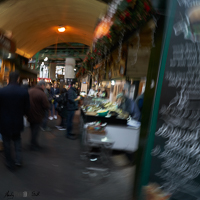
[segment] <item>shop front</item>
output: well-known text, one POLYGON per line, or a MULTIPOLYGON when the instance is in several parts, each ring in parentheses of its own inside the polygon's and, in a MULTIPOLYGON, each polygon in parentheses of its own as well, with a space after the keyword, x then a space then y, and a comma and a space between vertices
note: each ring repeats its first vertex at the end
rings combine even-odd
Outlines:
MULTIPOLYGON (((88 73, 92 74, 92 88, 95 92, 91 93, 84 101, 81 112, 81 120, 83 125, 96 121, 102 124, 106 123, 107 136, 114 141, 112 149, 135 153, 139 146, 141 111, 136 102, 137 98, 141 96, 145 91, 147 76, 151 53, 151 49, 154 45, 154 33, 156 26, 156 20, 152 18, 154 12, 149 1, 122 1, 121 3, 113 0, 113 4, 119 4, 116 6, 117 12, 113 15, 108 11, 107 15, 103 18, 101 23, 97 27, 95 31, 95 36, 93 46, 93 50, 87 54, 82 67, 76 76, 82 76, 88 73), (118 104, 122 104, 122 99, 127 102, 131 101, 130 105, 134 107, 133 111, 128 110, 124 104, 121 108, 118 104), (112 21, 107 31, 99 33, 101 29, 102 24, 107 25, 109 20, 112 21), (117 30, 120 30, 119 34, 116 34, 117 30), (136 15, 142 17, 134 18, 136 15), (101 95, 106 93, 106 97, 101 95)), ((98 127, 94 127, 94 129, 98 129, 98 127)))
POLYGON ((15 53, 16 47, 14 41, 13 41, 7 37, 6 36, 6 32, 4 32, 0 30, 0 83, 4 85, 5 84, 7 84, 8 77, 10 72, 15 70, 15 63, 14 61, 15 57, 15 53))
MULTIPOLYGON (((166 133, 164 128, 169 128, 173 122, 173 117, 177 119, 178 116, 172 116, 167 112, 171 105, 176 112, 177 110, 170 103, 178 97, 181 97, 181 92, 185 94, 182 100, 189 105, 187 92, 178 89, 181 85, 177 86, 172 84, 176 77, 172 77, 176 69, 177 74, 184 68, 178 68, 179 66, 185 67, 178 56, 182 51, 180 43, 185 42, 185 50, 189 55, 194 47, 194 56, 185 58, 188 59, 188 65, 192 66, 192 59, 195 60, 195 55, 199 55, 199 48, 198 43, 199 35, 198 30, 191 30, 188 25, 188 31, 195 31, 195 38, 192 38, 191 34, 187 35, 181 25, 182 21, 176 12, 176 22, 169 24, 173 33, 173 42, 177 43, 176 49, 170 39, 170 35, 166 36, 166 16, 155 14, 149 1, 123 1, 120 5, 116 6, 119 10, 110 18, 113 20, 109 31, 100 37, 95 39, 93 46, 92 51, 88 53, 83 65, 82 71, 87 70, 92 72, 92 85, 95 85, 96 94, 85 99, 81 112, 81 121, 84 128, 88 123, 97 122, 89 125, 90 129, 99 130, 106 124, 106 137, 114 142, 111 149, 134 153, 135 157, 136 168, 133 191, 135 199, 150 199, 150 195, 146 195, 149 189, 153 191, 161 186, 172 191, 174 195, 172 199, 181 199, 175 194, 181 194, 184 200, 184 195, 179 192, 174 191, 170 184, 184 191, 165 176, 162 165, 161 160, 170 160, 170 158, 163 158, 161 152, 167 153, 163 147, 169 147, 164 141, 172 141, 172 135, 169 139, 164 137, 166 133), (142 117, 139 120, 132 117, 125 110, 120 109, 118 99, 119 95, 123 95, 137 103, 142 102, 142 108, 138 105, 142 117), (98 97, 98 89, 102 90, 106 88, 108 95, 107 99, 98 97), (166 103, 159 106, 159 99, 156 100, 156 90, 160 90, 161 100, 166 103), (163 62, 161 67, 161 61, 163 50, 163 40, 165 44, 166 55, 163 55, 163 62), (171 72, 164 75, 164 69, 167 60, 166 69, 171 72), (162 81, 158 82, 159 72, 162 76, 162 81), (188 45, 190 39, 196 46, 192 44, 188 45), (134 26, 140 24, 136 29, 129 26, 134 26), (178 91, 171 94, 170 87, 174 91, 178 91), (174 97, 169 100, 166 95, 174 97), (165 58, 168 52, 170 59, 165 58), (131 18, 135 12, 135 19, 131 18), (167 52, 169 45, 171 51, 167 52), (162 72, 160 71, 160 67, 164 68, 162 72), (165 36, 169 39, 165 42, 165 36), (164 79, 164 85, 160 84, 164 79), (142 193, 145 188, 146 194, 142 193), (156 116, 160 117, 158 122, 156 116), (154 135, 157 129, 157 136, 154 135), (169 108, 164 106, 169 104, 169 108), (155 106, 155 112, 152 111, 155 106), (157 184, 153 185, 151 181, 157 184), (169 94, 164 93, 166 90, 169 94), (169 119, 172 121, 165 122, 169 119), (140 7, 140 11, 136 10, 140 7), (180 41, 176 40, 180 37, 180 41), (128 9, 125 8, 128 4, 128 9), (180 51, 177 50, 180 46, 180 51), (160 136, 161 132, 164 135, 160 136)), ((171 1, 171 4, 178 4, 179 9, 182 9, 181 13, 185 13, 183 10, 187 5, 180 1, 171 1)), ((169 199, 169 193, 161 191, 164 199, 169 199)), ((197 193, 188 190, 187 193, 197 195, 194 197, 199 197, 197 193)), ((177 182, 182 183, 179 173, 177 182)), ((170 169, 164 168, 169 175, 170 169)), ((156 193, 155 199, 160 199, 156 193)), ((106 17, 102 19, 107 23, 106 17)), ((176 101, 181 105, 182 101, 176 101)), ((197 70, 196 65, 193 69, 197 70)), ((184 20, 186 26, 187 20, 184 20)), ((199 63, 193 62, 194 65, 199 63)), ((184 74, 181 71, 180 75, 184 74)), ((193 103, 197 100, 191 101, 193 103)))
POLYGON ((20 73, 20 82, 21 84, 22 80, 27 80, 29 84, 29 86, 34 86, 38 83, 37 82, 38 71, 34 69, 28 68, 28 65, 29 59, 17 54, 16 53, 15 64, 15 69, 19 71, 20 73))

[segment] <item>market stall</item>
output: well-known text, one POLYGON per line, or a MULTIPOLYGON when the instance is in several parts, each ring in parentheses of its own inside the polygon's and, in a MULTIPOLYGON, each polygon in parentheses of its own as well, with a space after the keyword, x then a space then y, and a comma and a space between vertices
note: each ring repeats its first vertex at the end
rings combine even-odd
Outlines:
MULTIPOLYGON (((97 26, 94 33, 94 39, 92 47, 85 58, 81 68, 77 74, 77 78, 82 77, 89 72, 91 76, 92 84, 96 86, 94 90, 106 91, 108 97, 103 99, 94 98, 90 101, 83 103, 83 107, 81 109, 81 120, 83 124, 90 122, 99 121, 102 123, 107 123, 107 134, 114 142, 113 149, 135 152, 137 150, 140 132, 140 122, 134 120, 125 107, 125 105, 123 110, 118 107, 116 102, 118 95, 122 95, 127 98, 123 101, 132 102, 144 91, 149 60, 152 46, 154 42, 153 36, 156 23, 153 19, 154 12, 150 0, 125 0, 121 1, 113 0, 109 7, 105 16, 101 18, 100 22, 97 26)), ((94 92, 94 95, 89 95, 93 97, 97 97, 94 92)), ((135 105, 131 107, 136 107, 135 105)))
POLYGON ((140 130, 140 124, 139 122, 132 126, 130 126, 128 122, 130 122, 130 118, 129 114, 120 109, 118 109, 116 104, 108 101, 108 100, 97 98, 91 98, 87 97, 89 98, 85 98, 84 104, 81 108, 81 124, 82 128, 85 124, 96 121, 100 123, 101 124, 107 124, 106 129, 107 135, 114 143, 112 147, 112 149, 125 151, 132 152, 136 151, 138 147, 138 141, 140 130))

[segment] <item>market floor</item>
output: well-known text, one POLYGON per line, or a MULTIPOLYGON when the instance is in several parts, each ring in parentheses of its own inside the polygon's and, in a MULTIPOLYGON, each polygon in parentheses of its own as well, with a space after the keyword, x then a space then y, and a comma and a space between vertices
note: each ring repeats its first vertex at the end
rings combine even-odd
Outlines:
MULTIPOLYGON (((29 145, 30 129, 26 128, 22 134, 23 154, 23 160, 24 164, 23 167, 12 172, 7 169, 4 164, 4 157, 3 152, 0 152, 0 199, 9 199, 9 197, 4 195, 13 193, 15 195, 13 199, 50 200, 108 200, 112 199, 119 200, 131 200, 131 194, 132 194, 134 167, 132 166, 125 166, 112 163, 110 176, 106 178, 102 178, 101 176, 91 177, 85 177, 82 175, 85 167, 87 165, 85 161, 81 159, 81 149, 80 140, 70 140, 65 137, 65 131, 59 131, 54 127, 59 124, 59 119, 57 120, 49 121, 49 125, 53 130, 50 132, 40 132, 40 136, 39 140, 42 147, 42 150, 35 152, 29 150, 29 145)), ((74 130, 76 134, 79 134, 79 112, 77 112, 74 121, 74 130)))

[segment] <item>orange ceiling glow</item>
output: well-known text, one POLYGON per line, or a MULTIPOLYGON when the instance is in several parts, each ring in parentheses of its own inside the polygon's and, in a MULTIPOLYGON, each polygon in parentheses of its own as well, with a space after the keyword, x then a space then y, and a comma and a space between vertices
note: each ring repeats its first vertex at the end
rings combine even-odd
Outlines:
POLYGON ((85 44, 90 46, 93 40, 95 26, 98 19, 101 14, 106 12, 107 8, 106 4, 99 1, 91 0, 56 0, 56 4, 54 0, 26 0, 22 1, 15 1, 15 3, 9 3, 12 1, 6 1, 3 3, 1 3, 0 20, 0 29, 5 30, 9 30, 12 34, 12 38, 16 43, 17 52, 21 52, 24 56, 31 57, 37 53, 37 52, 46 47, 58 43, 62 43, 66 42, 79 43, 85 44), (58 32, 58 25, 65 25, 67 24, 67 28, 64 33, 67 31, 67 34, 62 34, 58 32))

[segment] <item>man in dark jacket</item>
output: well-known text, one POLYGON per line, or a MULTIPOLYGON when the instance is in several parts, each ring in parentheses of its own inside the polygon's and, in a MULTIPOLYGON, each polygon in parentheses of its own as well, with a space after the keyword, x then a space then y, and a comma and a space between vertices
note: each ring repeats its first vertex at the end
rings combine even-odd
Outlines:
POLYGON ((31 107, 28 117, 29 123, 30 121, 31 135, 31 150, 37 150, 39 146, 37 141, 38 139, 39 129, 42 122, 44 118, 46 110, 50 109, 49 108, 49 102, 45 93, 44 94, 45 84, 46 84, 44 80, 42 80, 38 82, 37 86, 34 87, 29 90, 30 99, 30 103, 31 107))
POLYGON ((55 126, 59 129, 57 130, 66 130, 66 126, 67 112, 67 104, 68 96, 67 91, 64 87, 61 91, 61 93, 58 99, 57 100, 58 104, 57 109, 58 113, 61 118, 61 122, 59 126, 55 126))
POLYGON ((6 166, 11 169, 15 168, 14 167, 14 161, 16 166, 21 166, 22 159, 21 152, 21 137, 20 133, 23 129, 24 128, 23 123, 23 116, 28 114, 29 109, 30 107, 29 96, 28 91, 20 87, 19 82, 19 73, 17 72, 11 72, 9 76, 9 84, 5 87, 0 90, 0 130, 3 137, 4 150, 6 161, 6 166), (11 140, 15 141, 14 142, 15 150, 15 162, 11 155, 11 140))
POLYGON ((54 99, 52 108, 51 109, 51 115, 49 119, 52 120, 53 120, 53 116, 55 120, 56 118, 57 120, 57 113, 56 109, 57 105, 58 104, 56 98, 57 100, 57 96, 61 93, 60 92, 59 88, 57 88, 57 83, 54 83, 54 87, 51 88, 51 93, 50 93, 53 98, 54 99), (54 117, 53 114, 53 109, 54 111, 54 117))
POLYGON ((68 112, 67 119, 67 133, 66 137, 70 139, 76 139, 76 138, 74 134, 72 134, 73 122, 74 115, 76 110, 78 110, 78 100, 80 100, 80 97, 77 97, 77 91, 76 89, 77 87, 75 82, 72 82, 71 85, 70 89, 68 91, 68 97, 67 108, 68 112))

